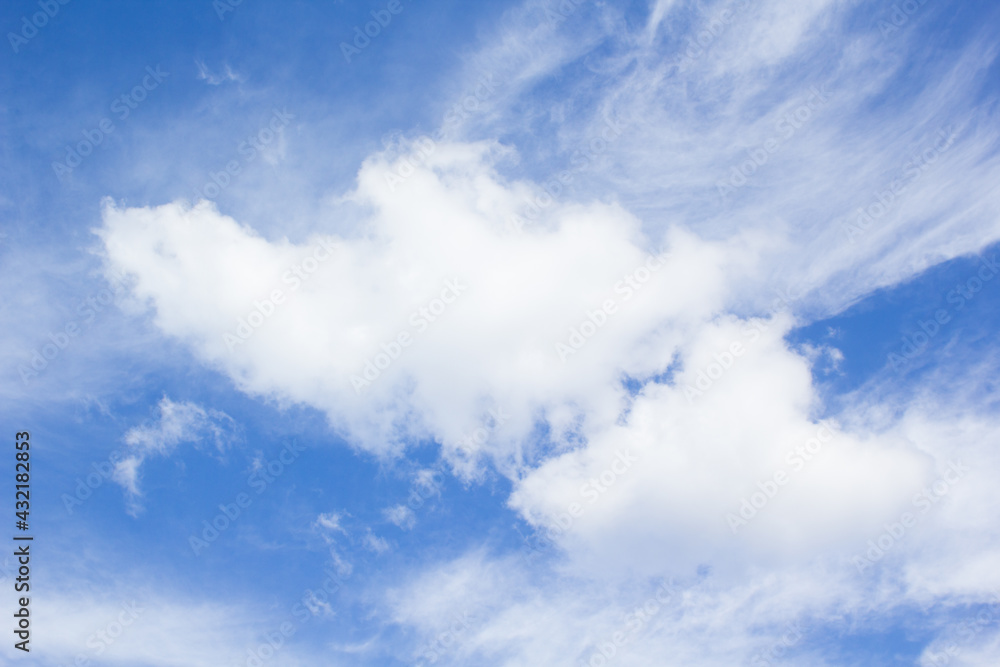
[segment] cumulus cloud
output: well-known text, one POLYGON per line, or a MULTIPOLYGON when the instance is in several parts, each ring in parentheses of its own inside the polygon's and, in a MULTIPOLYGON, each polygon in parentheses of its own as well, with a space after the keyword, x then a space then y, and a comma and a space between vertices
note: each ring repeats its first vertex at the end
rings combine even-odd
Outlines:
POLYGON ((664 371, 683 332, 722 305, 725 282, 752 263, 752 240, 738 239, 726 244, 705 241, 678 227, 656 240, 643 239, 637 221, 617 205, 600 203, 555 205, 538 224, 518 229, 508 224, 533 187, 526 183, 505 183, 491 167, 495 145, 441 145, 393 191, 386 177, 403 172, 404 160, 388 163, 377 156, 363 166, 353 200, 374 210, 363 237, 316 236, 296 245, 285 239, 266 240, 203 202, 191 208, 181 203, 142 209, 105 208, 104 238, 108 262, 135 277, 134 296, 150 306, 160 329, 187 342, 204 361, 226 373, 247 393, 316 406, 361 447, 381 453, 398 452, 406 439, 435 438, 449 450, 487 419, 496 404, 511 415, 490 451, 500 465, 516 465, 527 455, 519 444, 540 414, 549 414, 561 432, 571 430, 579 416, 613 421, 619 402, 615 386, 623 373, 646 377, 664 371))
MULTIPOLYGON (((498 141, 420 140, 374 154, 361 165, 355 188, 338 200, 362 217, 348 232, 343 220, 320 220, 307 238, 265 237, 204 201, 129 208, 106 201, 100 230, 109 271, 128 273, 135 307, 250 396, 319 409, 353 445, 382 457, 405 455, 408 446, 433 439, 446 463, 467 481, 492 465, 513 483, 508 505, 533 529, 523 554, 550 567, 551 582, 516 559, 478 552, 419 571, 385 601, 395 620, 423 638, 414 655, 460 664, 560 664, 568 654, 587 661, 658 588, 657 578, 679 577, 677 595, 637 627, 620 664, 651 664, 670 654, 678 664, 727 665, 776 650, 798 620, 858 619, 936 600, 981 600, 997 550, 989 522, 998 504, 989 476, 1000 464, 982 445, 998 432, 993 417, 958 413, 937 395, 898 405, 872 390, 832 416, 812 381, 813 364, 821 355, 837 363, 840 350, 790 347, 785 336, 811 314, 837 312, 865 294, 998 239, 996 130, 985 111, 964 112, 995 58, 995 49, 968 50, 946 57, 927 86, 887 109, 863 114, 901 72, 900 52, 909 46, 855 30, 851 2, 757 3, 654 3, 641 39, 610 19, 600 24, 629 56, 612 53, 594 75, 608 77, 583 121, 564 123, 573 108, 525 109, 515 93, 578 57, 598 40, 588 31, 575 46, 560 38, 529 66, 523 56, 555 31, 551 24, 521 31, 536 3, 507 15, 499 36, 473 60, 478 71, 502 72, 507 88, 459 129, 484 136, 514 136, 551 111, 559 150, 590 146, 585 168, 535 181, 508 177, 519 155, 498 141), (625 108, 642 120, 612 142, 594 143, 625 108), (818 62, 816 79, 787 76, 792 61, 818 62), (882 212, 857 234, 858 210, 882 212), (700 30, 710 30, 701 51, 685 51, 700 30), (883 194, 905 176, 905 196, 883 194), (460 633, 463 641, 442 646, 442 632, 460 633), (895 536, 907 512, 920 521, 895 536), (731 20, 713 23, 713 13, 726 7, 731 20), (795 288, 775 301, 774 287, 795 288)), ((335 541, 347 536, 336 513, 315 521, 339 564, 335 541)), ((408 530, 414 513, 401 505, 384 510, 385 519, 408 530)), ((379 554, 389 545, 369 531, 358 539, 379 554)), ((414 484, 432 494, 437 484, 426 469, 414 484)), ((987 634, 965 654, 991 650, 987 634)))
MULTIPOLYGON (((431 436, 457 468, 468 463, 467 434, 493 422, 488 409, 502 404, 507 423, 489 431, 481 450, 515 483, 509 504, 534 529, 525 555, 557 558, 563 575, 599 588, 608 580, 633 586, 643 600, 640 581, 709 569, 727 592, 707 590, 699 624, 726 608, 730 596, 770 589, 751 572, 774 571, 791 590, 812 576, 835 577, 845 588, 827 592, 826 605, 848 605, 872 571, 858 572, 851 560, 910 508, 913 495, 936 480, 956 453, 942 450, 940 439, 917 438, 894 421, 882 429, 827 417, 812 381, 811 350, 794 351, 784 339, 797 320, 781 307, 763 319, 726 314, 737 284, 760 279, 758 255, 772 243, 756 234, 711 242, 681 228, 670 229, 658 243, 643 238, 631 216, 612 204, 554 204, 537 223, 517 229, 503 215, 524 202, 532 184, 503 181, 491 167, 489 145, 441 145, 411 172, 376 155, 362 169, 352 199, 373 211, 364 235, 267 240, 205 204, 105 210, 104 238, 110 265, 133 275, 134 297, 149 308, 158 325, 251 394, 320 408, 356 445, 381 455, 399 454, 413 440, 431 436), (406 175, 392 190, 388 175, 406 175)), ((571 613, 586 602, 542 584, 527 595, 546 599, 544 613, 571 613)), ((350 571, 336 544, 337 534, 347 537, 337 514, 316 520, 338 568, 350 571)), ((774 616, 772 641, 779 641, 785 625, 815 607, 789 590, 798 602, 774 616)), ((506 639, 528 640, 537 655, 549 655, 538 627, 518 625, 506 639)), ((760 630, 744 619, 747 636, 733 640, 721 664, 745 650, 766 650, 748 638, 760 630)), ((584 642, 595 627, 615 630, 596 610, 565 641, 584 642)), ((497 611, 499 624, 524 615, 523 599, 497 611)), ((389 547, 382 538, 364 532, 359 543, 378 554, 389 547)), ((385 515, 400 527, 412 526, 413 516, 396 508, 385 515)), ((433 471, 424 470, 413 483, 433 493, 433 471)), ((893 552, 893 559, 919 551, 916 538, 893 552)), ((490 571, 512 567, 483 558, 480 567, 490 571)))
POLYGON ((782 562, 827 553, 847 540, 858 540, 898 513, 910 495, 932 479, 932 460, 902 437, 849 432, 834 422, 815 419, 817 404, 808 361, 790 350, 783 339, 791 320, 787 316, 753 323, 726 317, 700 329, 698 337, 681 348, 684 367, 676 373, 674 384, 648 384, 632 402, 626 420, 590 434, 587 446, 552 458, 520 479, 510 503, 572 554, 587 554, 601 567, 619 571, 626 566, 651 575, 687 572, 704 563, 719 567, 782 562))

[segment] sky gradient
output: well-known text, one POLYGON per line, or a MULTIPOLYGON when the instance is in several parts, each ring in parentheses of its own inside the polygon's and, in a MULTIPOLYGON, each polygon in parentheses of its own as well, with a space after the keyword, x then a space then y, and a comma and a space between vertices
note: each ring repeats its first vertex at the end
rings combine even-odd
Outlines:
MULTIPOLYGON (((1000 386, 1000 188, 1000 6, 984 1, 699 0, 494 2, 201 0, 157 1, 10 0, 0 10, 5 42, 0 69, 1 420, 8 432, 31 431, 33 474, 32 654, 2 647, 0 664, 156 667, 400 665, 972 666, 1000 664, 1000 386)), ((13 614, 16 558, 0 558, 4 609, 13 614)))

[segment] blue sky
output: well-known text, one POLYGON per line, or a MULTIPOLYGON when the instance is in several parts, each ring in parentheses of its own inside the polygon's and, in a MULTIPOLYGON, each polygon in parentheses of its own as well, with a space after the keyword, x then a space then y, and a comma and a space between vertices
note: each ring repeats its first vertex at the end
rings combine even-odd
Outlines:
MULTIPOLYGON (((4 425, 32 435, 34 545, 31 655, 4 644, 0 663, 55 666, 414 665, 990 665, 1000 661, 998 341, 1000 214, 998 10, 993 2, 787 0, 439 2, 190 1, 149 3, 13 0, 2 7, 0 251, 4 425)), ((0 572, 12 614, 14 558, 7 556, 0 572)))

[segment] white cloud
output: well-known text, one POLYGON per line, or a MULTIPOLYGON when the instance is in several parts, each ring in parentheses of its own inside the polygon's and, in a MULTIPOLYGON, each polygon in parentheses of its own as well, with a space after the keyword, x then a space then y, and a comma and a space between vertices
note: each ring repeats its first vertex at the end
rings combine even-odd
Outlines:
POLYGON ((767 322, 764 331, 735 319, 720 320, 701 329, 697 338, 682 348, 683 367, 673 385, 648 385, 635 399, 625 422, 590 432, 587 446, 551 459, 519 480, 510 503, 574 554, 589 554, 601 567, 617 571, 627 567, 651 576, 687 572, 701 564, 723 567, 799 561, 855 542, 898 513, 908 497, 932 478, 931 459, 899 437, 847 432, 833 421, 821 426, 812 415, 818 405, 807 360, 789 350, 783 339, 791 322, 785 317, 767 322))
MULTIPOLYGON (((789 469, 782 455, 800 439, 816 434, 805 410, 812 401, 807 379, 788 371, 806 362, 781 346, 783 328, 774 323, 693 405, 664 404, 702 369, 697 365, 683 369, 676 387, 651 387, 638 397, 627 422, 593 438, 587 448, 556 457, 525 477, 514 494, 513 504, 530 516, 550 516, 575 500, 586 509, 572 524, 553 533, 554 549, 505 557, 475 551, 409 575, 384 602, 398 623, 415 631, 414 653, 430 651, 454 618, 469 616, 475 621, 461 627, 440 664, 584 664, 619 632, 626 638, 615 645, 615 664, 728 665, 777 651, 798 665, 839 664, 837 655, 786 652, 814 645, 814 641, 784 642, 796 626, 814 638, 832 626, 877 624, 890 616, 927 614, 936 605, 930 623, 940 623, 940 635, 924 650, 924 665, 953 645, 952 664, 989 664, 997 649, 994 628, 1000 580, 994 566, 998 550, 994 523, 1000 500, 994 481, 1000 462, 994 443, 1000 430, 996 417, 968 409, 965 397, 910 396, 904 413, 885 422, 866 420, 870 396, 862 392, 845 412, 844 423, 830 425, 835 434, 737 536, 730 534, 722 516, 774 469, 789 469), (579 495, 580 484, 611 468, 617 451, 627 448, 640 460, 618 474, 593 505, 579 495), (874 565, 860 572, 851 559, 885 534, 893 537, 874 565), (674 581, 674 596, 641 619, 634 615, 664 582, 674 581), (915 525, 900 531, 900 518, 906 511, 918 517, 915 525), (960 476, 948 475, 949 461, 957 462, 960 476), (769 367, 785 380, 764 379, 769 367), (983 604, 991 617, 982 622, 983 604)), ((702 344, 711 351, 746 337, 735 322, 719 322, 719 336, 702 344)), ((893 397, 884 397, 879 407, 894 411, 893 397)))
MULTIPOLYGON (((250 651, 258 652, 262 645, 267 646, 266 632, 273 631, 278 624, 264 614, 255 613, 237 604, 195 599, 181 599, 154 587, 143 586, 137 589, 111 584, 108 594, 98 595, 82 586, 54 589, 50 595, 33 597, 31 605, 38 605, 33 614, 31 655, 51 665, 62 664, 147 665, 158 667, 213 667, 247 660, 250 651)), ((301 648, 286 645, 281 648, 279 665, 307 664, 314 656, 304 655, 301 648)), ((3 656, 14 665, 20 658, 20 651, 15 651, 9 644, 3 648, 3 656)))
POLYGON ((390 548, 388 541, 381 537, 374 534, 369 527, 363 538, 363 545, 369 550, 377 554, 382 554, 388 551, 390 548))
POLYGON ((488 405, 503 404, 512 420, 483 447, 516 484, 511 504, 536 525, 548 525, 575 502, 590 503, 582 485, 611 467, 625 449, 642 462, 577 521, 565 544, 600 561, 649 557, 651 568, 667 567, 659 552, 672 543, 670 565, 683 569, 717 558, 743 564, 786 556, 794 560, 867 532, 895 514, 913 490, 930 479, 935 461, 892 435, 878 437, 833 426, 819 465, 791 461, 789 452, 815 439, 819 428, 809 362, 783 342, 793 320, 783 315, 760 325, 715 314, 727 308, 725 293, 738 281, 755 280, 761 237, 712 244, 676 227, 665 235, 665 259, 650 261, 632 218, 615 205, 555 205, 541 223, 517 233, 503 223, 530 185, 502 182, 485 161, 486 146, 442 145, 392 193, 384 177, 400 166, 372 158, 362 169, 354 199, 373 208, 368 236, 349 239, 317 238, 299 246, 260 238, 204 204, 189 210, 179 203, 152 209, 106 209, 103 233, 111 265, 135 275, 136 295, 152 305, 160 328, 181 338, 250 393, 314 405, 362 447, 384 454, 398 452, 406 439, 431 436, 445 444, 443 455, 460 459, 456 443, 481 422, 488 405), (732 530, 745 500, 772 484, 776 473, 792 478, 737 537, 732 530), (673 385, 651 384, 631 399, 618 383, 624 374, 646 380, 680 361, 673 385), (734 342, 746 348, 729 370, 703 390, 699 374, 712 374, 718 355, 729 355, 734 342), (436 315, 421 313, 451 279, 465 287, 436 315), (322 246, 329 253, 305 279, 288 270, 322 246), (528 437, 539 418, 551 427, 550 443, 541 446, 528 437), (284 292, 274 305, 259 306, 275 289, 284 292), (241 318, 248 336, 232 345, 241 318), (402 331, 411 335, 409 346, 393 343, 402 331), (370 363, 370 384, 356 384, 370 363))
MULTIPOLYGON (((313 524, 313 528, 320 536, 326 544, 332 563, 340 575, 349 575, 353 570, 353 564, 345 558, 338 543, 340 539, 349 539, 349 533, 343 525, 343 520, 347 513, 331 512, 318 515, 313 524), (338 534, 343 537, 338 539, 338 534)), ((326 611, 332 613, 330 606, 325 604, 326 611)))
POLYGON ((363 166, 353 200, 374 210, 366 235, 353 238, 316 237, 301 244, 265 240, 203 203, 191 209, 177 203, 150 209, 106 208, 103 236, 109 263, 136 277, 134 295, 153 308, 160 329, 187 342, 204 361, 226 373, 247 393, 309 404, 323 410, 362 447, 382 453, 398 451, 403 439, 428 436, 454 443, 481 424, 492 406, 501 405, 512 415, 490 450, 501 466, 517 465, 524 456, 518 440, 531 431, 536 414, 550 412, 570 427, 576 413, 613 421, 619 401, 614 385, 623 371, 646 377, 664 369, 684 334, 720 305, 725 282, 752 262, 748 242, 708 243, 677 227, 654 242, 642 240, 637 221, 619 207, 606 204, 556 205, 541 224, 516 233, 506 219, 523 205, 532 186, 524 183, 505 184, 491 169, 488 145, 442 145, 392 193, 385 176, 402 167, 374 157, 363 166), (569 345, 571 333, 610 300, 614 312, 580 351, 562 360, 556 344, 569 345), (649 258, 663 248, 670 254, 663 262, 649 258))
POLYGON ((123 439, 128 447, 127 454, 114 466, 113 479, 125 489, 129 513, 135 515, 142 511, 140 481, 142 464, 149 456, 169 456, 178 445, 188 442, 199 444, 206 440, 212 440, 218 450, 222 451, 241 439, 240 429, 227 414, 214 410, 207 410, 191 402, 175 402, 164 396, 158 405, 159 416, 155 424, 135 427, 127 431, 123 439))
MULTIPOLYGON (((498 97, 488 114, 473 115, 466 130, 469 136, 513 136, 530 145, 541 127, 551 130, 543 154, 561 156, 537 178, 544 181, 572 166, 598 136, 607 117, 634 119, 623 133, 578 172, 562 197, 614 196, 631 211, 642 211, 644 229, 651 237, 683 220, 686 227, 707 239, 758 233, 773 243, 760 256, 769 273, 740 291, 744 309, 765 309, 773 288, 800 292, 796 312, 833 314, 877 288, 901 283, 942 261, 979 250, 1000 239, 1000 198, 992 184, 1000 177, 1000 159, 992 149, 999 136, 991 115, 978 102, 998 52, 992 36, 985 30, 945 57, 926 62, 918 23, 935 21, 941 8, 927 2, 893 38, 883 38, 875 24, 894 10, 835 1, 750 3, 740 1, 686 4, 684 19, 670 23, 670 35, 647 45, 613 5, 588 6, 605 19, 591 21, 618 50, 600 57, 567 51, 558 41, 550 51, 586 69, 580 81, 566 81, 564 60, 545 73, 581 110, 573 122, 541 123, 552 103, 548 96, 498 97), (906 186, 860 240, 846 229, 898 179, 906 186), (723 198, 719 191, 742 167, 747 181, 723 198), (948 149, 935 157, 933 147, 941 130, 956 137, 948 149), (920 67, 921 83, 911 89, 906 67, 920 67), (823 92, 825 101, 806 111, 814 88, 823 92), (777 149, 761 159, 759 150, 771 139, 779 140, 777 149), (929 165, 919 156, 931 149, 929 165), (536 122, 525 130, 525 118, 536 122)), ((482 50, 495 60, 489 67, 499 70, 517 63, 516 50, 490 43, 482 50)), ((526 34, 531 34, 532 17, 511 13, 526 34)), ((657 3, 649 19, 654 20, 667 3, 657 3)))
POLYGON ((404 505, 397 505, 383 510, 383 514, 387 520, 404 530, 410 530, 415 524, 415 514, 410 508, 404 505))
MULTIPOLYGON (((789 633, 789 621, 801 613, 816 613, 856 603, 858 593, 835 571, 793 570, 751 579, 722 590, 707 580, 644 580, 613 584, 569 577, 557 571, 533 571, 517 558, 497 559, 475 552, 420 572, 384 598, 394 621, 416 632, 410 651, 399 658, 448 665, 476 664, 493 665, 544 664, 548 665, 613 664, 636 666, 653 664, 715 666, 738 664, 771 648, 789 633)), ((800 661, 795 664, 825 664, 800 661)))
POLYGON ((217 86, 228 81, 233 81, 242 82, 243 78, 232 70, 228 64, 223 64, 223 70, 220 74, 213 73, 209 67, 202 61, 196 59, 195 63, 198 70, 198 79, 204 81, 210 85, 217 86))
MULTIPOLYGON (((599 137, 607 117, 640 119, 581 170, 530 225, 514 230, 509 219, 546 196, 536 183, 504 177, 518 156, 499 142, 441 141, 409 163, 387 151, 368 157, 341 203, 365 214, 351 231, 342 219, 322 219, 309 239, 266 238, 204 202, 132 209, 106 204, 101 233, 109 269, 132 275, 136 304, 149 309, 157 326, 252 396, 316 407, 355 445, 382 456, 400 455, 411 442, 435 439, 452 468, 474 478, 458 445, 499 404, 511 417, 478 450, 514 483, 509 505, 536 529, 551 526, 553 581, 513 560, 476 552, 421 572, 388 597, 394 619, 424 639, 414 650, 454 664, 564 664, 570 655, 585 660, 653 590, 650 578, 686 576, 678 608, 651 619, 617 659, 622 664, 733 664, 773 648, 796 619, 869 618, 909 604, 977 597, 994 584, 996 494, 991 485, 1000 463, 981 443, 995 441, 995 419, 959 414, 934 395, 898 405, 872 387, 834 418, 819 420, 826 410, 810 377, 815 349, 791 350, 783 337, 808 314, 836 312, 880 286, 894 285, 943 260, 998 240, 996 128, 985 111, 965 112, 996 56, 994 48, 969 49, 945 58, 907 104, 875 105, 902 70, 907 42, 852 31, 851 3, 769 1, 739 13, 699 56, 679 66, 688 37, 671 20, 675 2, 655 2, 644 41, 622 30, 613 7, 594 6, 599 19, 574 40, 537 21, 537 3, 507 14, 495 39, 469 60, 469 80, 491 71, 506 83, 487 111, 451 130, 471 136, 519 136, 548 114, 560 124, 546 153, 571 152, 599 137), (604 37, 631 50, 591 68, 583 122, 566 122, 573 105, 526 101, 518 94, 582 55, 604 37), (850 560, 901 516, 954 460, 973 461, 973 470, 871 569, 859 573, 850 560), (849 239, 843 228, 904 172, 943 128, 957 137, 861 239, 849 239), (718 186, 777 135, 780 147, 721 203, 718 186), (769 313, 775 286, 795 289, 788 313, 769 313), (786 65, 817 61, 816 78, 788 77, 786 65), (443 648, 439 638, 462 619, 462 640, 443 648), (646 382, 636 396, 621 387, 625 376, 646 382), (794 127, 785 119, 805 108, 809 118, 794 127)), ((401 505, 384 511, 388 521, 410 529, 414 513, 401 505)), ((316 521, 331 545, 342 526, 334 513, 316 521)), ((377 551, 388 543, 368 532, 361 543, 377 551)), ((824 664, 824 656, 804 656, 799 664, 824 664)))
POLYGON ((336 512, 332 513, 320 514, 315 521, 315 526, 321 529, 328 533, 341 533, 347 535, 346 530, 341 526, 342 515, 336 512))

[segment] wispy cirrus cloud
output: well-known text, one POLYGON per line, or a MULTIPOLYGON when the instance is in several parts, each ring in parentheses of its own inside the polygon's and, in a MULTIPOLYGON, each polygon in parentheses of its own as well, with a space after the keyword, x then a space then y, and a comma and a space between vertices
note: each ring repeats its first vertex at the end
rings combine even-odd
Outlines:
POLYGON ((200 445, 208 440, 221 452, 242 439, 241 429, 227 414, 214 410, 206 410, 196 404, 188 402, 174 402, 164 395, 158 406, 159 416, 152 424, 134 427, 126 432, 123 439, 128 449, 122 460, 116 463, 112 478, 125 489, 129 513, 134 516, 142 511, 141 467, 148 458, 169 456, 180 444, 189 443, 200 445))
MULTIPOLYGON (((480 108, 426 142, 400 137, 359 163, 354 187, 324 199, 331 207, 287 202, 288 213, 322 209, 326 215, 293 241, 271 226, 256 230, 208 202, 105 205, 99 234, 108 268, 130 274, 135 311, 250 397, 316 409, 358 449, 390 462, 428 445, 468 483, 496 472, 510 485, 506 503, 521 527, 545 536, 549 551, 516 555, 484 548, 415 564, 386 590, 369 592, 407 638, 391 649, 408 660, 432 655, 445 664, 555 664, 612 659, 622 664, 730 664, 788 653, 800 664, 841 664, 843 657, 816 652, 826 634, 931 607, 981 603, 995 578, 986 565, 997 554, 990 523, 997 500, 988 480, 999 464, 988 446, 999 426, 988 408, 960 410, 944 389, 987 374, 985 362, 947 373, 915 398, 887 392, 884 376, 832 407, 813 374, 818 350, 787 340, 796 326, 840 312, 878 289, 900 285, 946 260, 978 251, 997 241, 997 135, 989 79, 996 65, 996 41, 985 27, 967 28, 966 41, 925 58, 927 26, 946 12, 929 4, 890 34, 878 28, 890 9, 829 0, 737 2, 654 2, 638 15, 615 5, 526 3, 504 13, 445 86, 461 102, 489 73, 501 83, 480 108), (955 460, 974 469, 869 571, 857 572, 850 559, 882 535, 955 460), (475 431, 496 404, 511 414, 504 428, 486 433, 472 463, 453 444, 475 431), (875 201, 884 208, 860 237, 845 233, 875 201), (226 341, 254 308, 262 314, 249 337, 226 341), (675 578, 679 592, 668 604, 655 598, 662 581, 675 578), (336 248, 329 260, 308 262, 315 247, 336 248), (652 599, 657 611, 635 612, 652 599), (609 139, 609 122, 624 129, 609 139)), ((389 557, 390 544, 368 527, 344 529, 340 514, 325 512, 312 525, 343 569, 340 541, 355 541, 379 557, 389 557)), ((415 513, 396 504, 381 517, 416 535, 415 513)), ((964 655, 989 654, 993 635, 985 632, 964 655)), ((291 132, 285 157, 292 164, 306 152, 291 132)), ((137 490, 139 456, 120 476, 137 490)), ((996 392, 980 381, 973 406, 996 392)), ((375 657, 377 641, 351 649, 375 657)), ((175 445, 138 445, 150 455, 175 445)), ((822 354, 844 360, 832 343, 822 354)))

